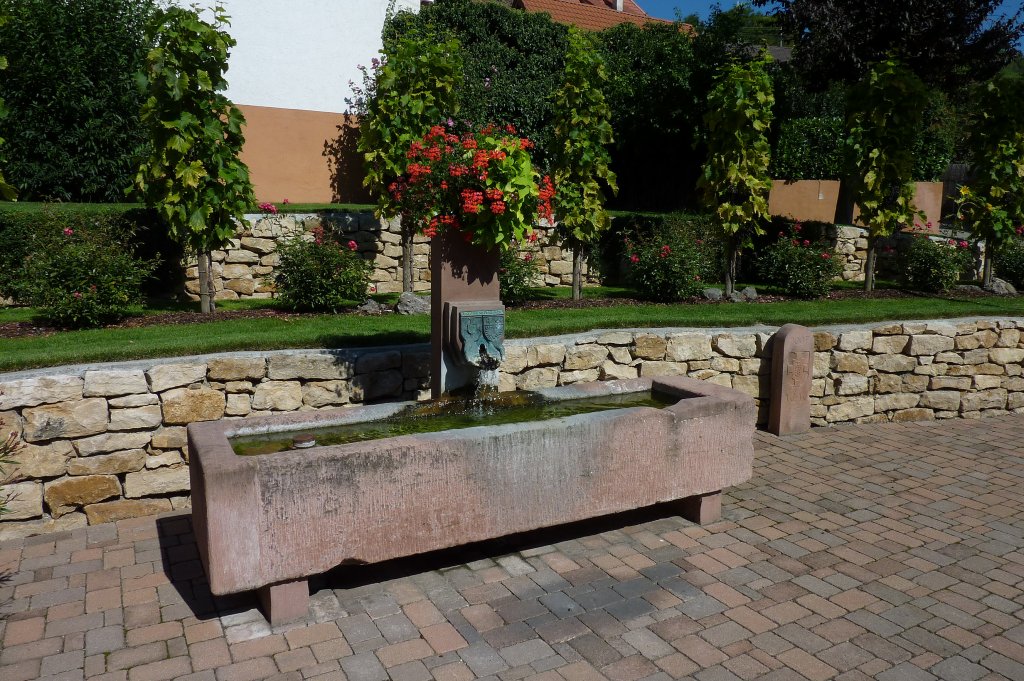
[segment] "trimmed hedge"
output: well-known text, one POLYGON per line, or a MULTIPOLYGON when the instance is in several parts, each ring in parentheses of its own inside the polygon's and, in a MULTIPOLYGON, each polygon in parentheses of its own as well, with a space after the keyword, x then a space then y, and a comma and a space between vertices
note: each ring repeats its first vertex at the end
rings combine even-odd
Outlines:
POLYGON ((845 133, 843 119, 838 117, 810 117, 793 119, 782 123, 775 151, 772 158, 771 171, 773 178, 791 180, 820 179, 840 179, 843 171, 843 148, 845 133))

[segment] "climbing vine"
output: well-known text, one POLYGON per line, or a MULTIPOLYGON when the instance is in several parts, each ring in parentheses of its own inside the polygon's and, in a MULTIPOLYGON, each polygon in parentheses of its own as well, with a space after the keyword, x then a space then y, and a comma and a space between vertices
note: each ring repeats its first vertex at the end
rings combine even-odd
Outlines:
POLYGON ((214 309, 210 251, 224 247, 234 235, 236 226, 255 203, 248 168, 239 158, 244 141, 242 130, 245 120, 240 110, 224 95, 229 51, 236 43, 225 30, 230 20, 221 6, 212 9, 212 22, 203 21, 197 9, 171 7, 156 14, 149 31, 153 46, 147 57, 145 70, 139 77, 147 95, 141 114, 151 138, 152 152, 140 165, 134 184, 167 222, 171 237, 198 255, 203 313, 214 309))
POLYGON ((698 184, 704 203, 715 215, 728 244, 725 278, 726 295, 734 291, 739 250, 751 245, 752 236, 765 233, 762 224, 769 217, 768 199, 772 184, 769 168, 771 153, 768 138, 774 100, 772 81, 767 70, 770 59, 766 54, 763 58, 745 63, 733 63, 727 67, 717 81, 708 98, 708 111, 705 116, 707 144, 709 155, 698 184))
POLYGON ((617 193, 616 175, 609 168, 611 158, 607 146, 613 142, 611 111, 601 90, 607 81, 604 62, 588 34, 570 26, 563 84, 553 95, 554 125, 554 163, 552 172, 558 192, 555 196, 554 207, 558 222, 558 235, 573 251, 573 299, 581 299, 582 263, 586 248, 610 226, 610 218, 604 207, 605 201, 604 188, 617 193))

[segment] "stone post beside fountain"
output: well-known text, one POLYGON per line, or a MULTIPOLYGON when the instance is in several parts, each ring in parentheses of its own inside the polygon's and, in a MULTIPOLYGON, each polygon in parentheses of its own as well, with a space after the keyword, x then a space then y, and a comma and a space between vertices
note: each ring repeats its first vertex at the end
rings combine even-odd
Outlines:
POLYGON ((495 370, 504 356, 504 307, 501 302, 498 274, 499 256, 497 249, 487 250, 480 246, 467 243, 460 232, 444 232, 433 238, 431 246, 431 393, 434 400, 455 389, 477 384, 482 371, 495 370))

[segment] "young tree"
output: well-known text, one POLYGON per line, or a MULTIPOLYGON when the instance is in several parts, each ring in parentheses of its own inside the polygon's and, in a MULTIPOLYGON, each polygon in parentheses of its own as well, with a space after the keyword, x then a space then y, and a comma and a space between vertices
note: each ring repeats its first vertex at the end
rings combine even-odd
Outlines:
POLYGON ((605 198, 602 185, 617 193, 615 174, 609 169, 610 157, 607 147, 613 140, 610 109, 601 90, 607 78, 603 61, 590 37, 575 27, 570 27, 563 84, 554 94, 554 163, 552 171, 557 192, 554 203, 555 213, 559 223, 557 233, 561 241, 573 251, 572 295, 574 300, 582 299, 582 266, 588 246, 610 225, 610 219, 604 208, 605 198))
POLYGON ((864 287, 867 292, 873 290, 878 240, 914 223, 913 218, 920 214, 913 205, 914 191, 913 175, 915 142, 922 125, 924 108, 928 101, 928 91, 920 79, 894 59, 888 59, 873 66, 866 78, 850 90, 847 104, 849 136, 847 142, 851 171, 848 185, 853 199, 860 209, 860 220, 867 225, 869 232, 864 287))
POLYGON ((967 83, 988 80, 1019 53, 1015 46, 1024 34, 1024 9, 1019 8, 1012 14, 1000 8, 1014 4, 996 0, 830 0, 754 0, 758 6, 773 5, 787 32, 796 37, 794 60, 809 82, 826 83, 836 80, 854 82, 863 77, 871 64, 894 55, 930 85, 940 86, 950 93, 967 83))
MULTIPOLYGON (((364 183, 377 198, 378 216, 389 218, 400 216, 400 207, 388 188, 405 173, 410 162, 407 153, 413 141, 420 139, 435 125, 458 112, 457 92, 462 79, 462 66, 459 44, 453 39, 441 41, 414 35, 399 38, 382 52, 384 58, 376 71, 375 94, 366 103, 367 111, 360 122, 358 149, 364 156, 366 173, 364 183)), ((413 240, 417 227, 408 216, 402 216, 403 291, 412 291, 413 259, 413 240)))
MULTIPOLYGON (((0 200, 9 201, 14 201, 17 197, 17 193, 14 187, 6 182, 2 170, 2 165, 0 165, 0 200)), ((7 110, 4 105, 4 100, 0 97, 0 121, 7 115, 7 110)), ((6 56, 0 55, 0 70, 6 69, 8 64, 6 56)), ((0 16, 0 27, 7 23, 9 18, 5 16, 0 16)), ((0 148, 4 143, 3 138, 0 138, 0 148)), ((0 161, 1 163, 4 159, 0 151, 0 161)))
POLYGON ((255 202, 247 166, 238 158, 244 142, 242 130, 245 121, 241 112, 223 94, 229 51, 236 43, 224 29, 230 21, 221 6, 212 9, 212 24, 202 20, 197 10, 172 7, 157 13, 150 28, 154 48, 148 53, 145 71, 138 76, 148 96, 142 108, 142 120, 150 129, 152 154, 141 163, 135 181, 136 187, 166 220, 172 237, 198 256, 201 308, 204 313, 214 310, 210 251, 224 247, 255 202))
POLYGON ((984 86, 979 95, 980 113, 972 130, 973 161, 969 184, 961 189, 957 216, 975 235, 986 242, 983 282, 986 287, 992 284, 992 255, 1018 234, 1017 230, 1024 226, 1024 80, 1005 75, 984 86))
POLYGON ((706 115, 708 158, 698 183, 705 206, 714 213, 727 241, 725 276, 725 294, 732 295, 735 287, 738 256, 741 249, 750 245, 752 236, 764 233, 762 222, 768 219, 768 197, 773 183, 769 173, 770 149, 768 138, 774 100, 771 79, 767 71, 770 58, 766 57, 747 63, 735 63, 728 66, 709 95, 706 115))

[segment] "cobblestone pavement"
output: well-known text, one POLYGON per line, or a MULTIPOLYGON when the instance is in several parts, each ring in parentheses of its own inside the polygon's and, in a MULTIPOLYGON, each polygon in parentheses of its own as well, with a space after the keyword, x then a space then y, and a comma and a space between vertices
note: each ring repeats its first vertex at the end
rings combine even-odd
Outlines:
POLYGON ((1003 416, 985 420, 837 427, 785 439, 758 433, 755 478, 727 494, 724 521, 702 529, 658 509, 518 538, 323 577, 313 584, 313 616, 305 623, 271 630, 248 596, 214 599, 206 589, 187 514, 128 521, 0 544, 0 609, 0 680, 41 678, 158 680, 347 679, 354 681, 455 681, 482 678, 564 681, 693 678, 705 681, 744 679, 927 680, 1024 679, 1024 416, 1003 416))

